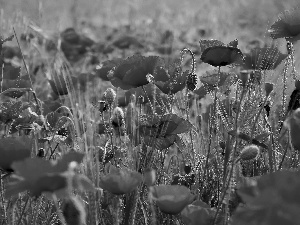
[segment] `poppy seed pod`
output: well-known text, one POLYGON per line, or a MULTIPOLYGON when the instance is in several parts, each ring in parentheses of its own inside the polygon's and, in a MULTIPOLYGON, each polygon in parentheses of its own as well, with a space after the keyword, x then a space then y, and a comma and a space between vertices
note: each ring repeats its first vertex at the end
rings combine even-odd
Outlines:
POLYGON ((241 152, 240 157, 241 160, 248 161, 254 159, 258 156, 259 152, 259 150, 258 146, 254 145, 247 145, 249 146, 245 146, 241 152))
POLYGON ((144 174, 144 183, 149 187, 154 185, 156 178, 155 170, 150 168, 146 168, 144 174))
POLYGON ((265 85, 266 96, 268 97, 273 90, 273 88, 274 84, 272 83, 266 82, 265 85))
POLYGON ((112 105, 116 98, 116 93, 112 88, 108 88, 104 93, 104 99, 107 103, 108 105, 112 105))

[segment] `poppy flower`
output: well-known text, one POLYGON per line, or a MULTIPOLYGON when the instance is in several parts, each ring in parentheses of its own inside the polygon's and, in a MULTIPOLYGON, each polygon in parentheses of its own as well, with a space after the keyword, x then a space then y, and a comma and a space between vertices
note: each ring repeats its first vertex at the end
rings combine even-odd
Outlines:
POLYGON ((115 68, 108 76, 113 86, 118 87, 124 90, 128 90, 132 88, 136 88, 148 84, 147 75, 150 74, 154 77, 154 80, 159 81, 167 81, 168 77, 163 67, 164 63, 160 57, 156 56, 152 56, 146 57, 139 55, 133 55, 122 62, 117 66, 115 68))
POLYGON ((244 56, 245 56, 245 60, 243 64, 240 66, 245 70, 272 70, 276 68, 288 55, 289 54, 284 54, 279 51, 278 48, 274 47, 270 48, 267 47, 263 48, 258 48, 252 49, 249 53, 245 53, 244 56))
POLYGON ((240 49, 237 48, 237 40, 230 42, 227 46, 223 43, 219 41, 215 40, 206 40, 205 42, 201 41, 200 40, 201 51, 202 49, 201 60, 204 62, 216 67, 225 66, 232 64, 241 64, 243 60, 243 55, 240 49))
POLYGON ((126 194, 131 192, 139 186, 143 179, 142 175, 139 173, 135 171, 130 170, 126 168, 117 168, 111 165, 109 168, 109 173, 100 175, 100 180, 99 184, 101 188, 108 191, 113 194, 118 195, 126 194))
POLYGON ((178 134, 185 133, 189 131, 193 128, 193 125, 188 121, 180 117, 175 114, 167 114, 160 117, 155 115, 153 116, 143 115, 140 119, 140 124, 138 128, 140 134, 143 138, 146 145, 152 145, 154 141, 154 147, 159 150, 165 149, 169 147, 176 142, 177 143, 181 143, 181 140, 178 134))
MULTIPOLYGON (((213 210, 210 206, 205 203, 198 200, 193 202, 193 203, 188 205, 182 210, 181 215, 183 220, 186 225, 203 225, 210 224, 213 222, 215 214, 215 210, 213 210)), ((222 224, 223 221, 222 221, 220 217, 217 221, 217 224, 222 224)))
POLYGON ((5 193, 6 197, 10 197, 14 195, 25 191, 29 191, 30 196, 39 197, 43 193, 55 193, 59 196, 65 197, 69 192, 70 189, 90 190, 94 189, 93 185, 89 179, 83 175, 75 173, 74 169, 76 168, 77 164, 81 162, 85 154, 74 152, 70 152, 64 155, 63 155, 61 159, 57 161, 47 161, 41 158, 29 158, 22 161, 16 162, 13 163, 12 168, 14 169, 15 173, 12 178, 12 182, 7 185, 7 189, 5 193))
POLYGON ((150 189, 152 196, 160 210, 165 213, 174 215, 179 213, 189 204, 195 199, 195 197, 190 191, 187 187, 179 185, 161 185, 157 186, 152 186, 150 189))
POLYGON ((13 171, 12 167, 11 167, 13 163, 17 161, 22 160, 31 156, 32 140, 29 138, 25 136, 21 136, 17 137, 9 137, 0 139, 0 156, 1 154, 0 161, 0 168, 6 171, 13 171))
POLYGON ((268 31, 273 39, 281 38, 285 38, 288 41, 294 42, 300 39, 300 7, 298 7, 291 10, 287 10, 279 15, 279 17, 276 22, 272 24, 272 25, 268 31))
POLYGON ((186 85, 187 78, 189 73, 189 71, 184 71, 183 73, 181 65, 180 60, 179 60, 172 63, 171 62, 167 71, 167 76, 168 74, 169 78, 167 81, 156 81, 154 82, 157 87, 165 94, 175 94, 180 91, 184 89, 186 85))

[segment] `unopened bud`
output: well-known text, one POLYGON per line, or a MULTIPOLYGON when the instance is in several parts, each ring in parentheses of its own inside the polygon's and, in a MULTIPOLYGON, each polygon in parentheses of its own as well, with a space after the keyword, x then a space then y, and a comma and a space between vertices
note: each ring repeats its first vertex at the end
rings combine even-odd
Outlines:
POLYGON ((240 157, 241 160, 248 161, 254 159, 258 156, 259 152, 259 150, 258 146, 254 145, 247 145, 249 146, 245 146, 241 152, 240 157))
POLYGON ((156 176, 155 170, 150 168, 146 168, 144 174, 144 183, 149 187, 154 185, 155 184, 156 176))

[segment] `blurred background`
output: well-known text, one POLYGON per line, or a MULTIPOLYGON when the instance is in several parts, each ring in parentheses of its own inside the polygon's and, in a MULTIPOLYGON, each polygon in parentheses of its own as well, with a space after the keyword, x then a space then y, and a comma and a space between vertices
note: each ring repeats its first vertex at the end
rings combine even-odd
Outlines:
POLYGON ((224 42, 228 42, 234 38, 238 38, 246 42, 255 38, 259 38, 264 39, 268 28, 276 19, 279 12, 292 7, 299 1, 295 0, 201 0, 133 0, 53 0, 49 1, 43 0, 0 0, 1 15, 0 19, 1 25, 0 29, 1 33, 10 31, 12 25, 17 26, 21 26, 32 21, 44 29, 55 30, 61 31, 66 28, 72 26, 78 26, 85 23, 98 27, 104 25, 114 27, 131 24, 130 25, 152 26, 171 30, 178 36, 187 31, 191 36, 198 31, 198 36, 208 36, 220 39, 224 42))

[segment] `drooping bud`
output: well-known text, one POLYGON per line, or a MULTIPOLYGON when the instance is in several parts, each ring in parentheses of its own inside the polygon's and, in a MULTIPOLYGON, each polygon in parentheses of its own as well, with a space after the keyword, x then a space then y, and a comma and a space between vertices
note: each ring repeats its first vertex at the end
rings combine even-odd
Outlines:
POLYGON ((104 93, 104 96, 103 96, 106 103, 110 106, 112 105, 116 98, 116 93, 112 88, 108 88, 104 93))
POLYGON ((156 175, 155 170, 150 168, 146 168, 144 174, 144 183, 149 187, 154 185, 156 180, 156 175))
POLYGON ((274 84, 272 83, 266 82, 265 84, 265 88, 266 96, 268 97, 273 90, 273 88, 274 84))
POLYGON ((240 157, 241 160, 248 161, 254 159, 258 156, 259 152, 259 147, 256 145, 247 145, 249 146, 245 146, 241 152, 240 157))

